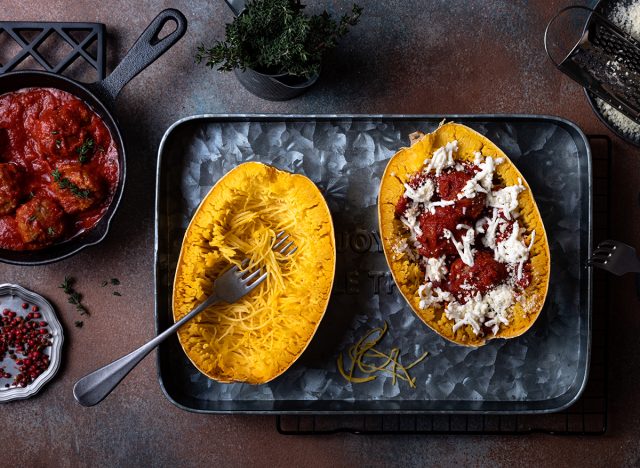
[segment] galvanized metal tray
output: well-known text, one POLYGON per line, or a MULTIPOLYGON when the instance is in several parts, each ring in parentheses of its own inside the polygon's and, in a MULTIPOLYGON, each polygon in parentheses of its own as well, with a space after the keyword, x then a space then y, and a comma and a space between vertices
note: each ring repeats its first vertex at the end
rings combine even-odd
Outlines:
POLYGON ((201 115, 179 120, 166 131, 159 149, 157 175, 155 260, 156 328, 159 333, 172 323, 171 294, 174 272, 184 231, 201 199, 221 176, 241 162, 255 160, 307 175, 319 185, 329 204, 336 228, 339 267, 329 308, 312 344, 294 366, 273 382, 264 385, 220 384, 199 373, 187 359, 175 338, 160 346, 157 358, 160 384, 169 401, 186 410, 215 413, 503 413, 545 413, 561 410, 574 402, 587 384, 591 337, 591 271, 583 266, 591 251, 591 152, 585 135, 573 123, 557 117, 509 115, 369 116, 201 115), (552 260, 551 283, 545 308, 530 331, 515 340, 494 340, 479 349, 460 347, 439 337, 418 320, 393 285, 378 238, 376 206, 378 185, 388 159, 401 147, 409 144, 408 135, 415 130, 432 131, 443 118, 467 124, 495 141, 521 170, 532 188, 548 232, 552 260), (406 362, 428 350, 430 356, 412 371, 417 380, 416 390, 383 376, 370 383, 351 385, 339 376, 335 358, 371 328, 389 322, 389 336, 382 343, 402 350, 406 362))

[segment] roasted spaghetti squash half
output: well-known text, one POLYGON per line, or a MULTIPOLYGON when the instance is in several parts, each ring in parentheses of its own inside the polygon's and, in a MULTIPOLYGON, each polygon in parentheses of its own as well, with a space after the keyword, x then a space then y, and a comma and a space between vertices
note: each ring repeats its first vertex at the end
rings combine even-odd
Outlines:
POLYGON ((486 137, 463 125, 448 122, 430 134, 413 135, 411 147, 402 149, 390 159, 382 178, 379 194, 379 223, 384 252, 397 287, 415 312, 426 325, 448 340, 467 346, 479 346, 494 338, 511 338, 521 335, 530 328, 540 314, 547 292, 550 273, 550 255, 544 226, 529 186, 522 175, 504 153, 486 137))
POLYGON ((240 265, 244 258, 249 258, 249 269, 261 267, 269 273, 267 279, 252 292, 234 304, 220 303, 210 307, 180 329, 178 333, 180 343, 189 358, 198 369, 209 377, 220 382, 243 382, 261 384, 270 381, 288 369, 303 352, 311 340, 326 310, 334 278, 336 253, 333 224, 327 204, 315 184, 305 176, 292 174, 257 162, 249 162, 237 166, 220 179, 203 200, 193 217, 184 237, 175 276, 173 295, 173 314, 176 321, 212 294, 214 279, 231 264, 240 265), (293 255, 285 257, 272 250, 275 237, 281 231, 286 231, 299 249, 293 255))

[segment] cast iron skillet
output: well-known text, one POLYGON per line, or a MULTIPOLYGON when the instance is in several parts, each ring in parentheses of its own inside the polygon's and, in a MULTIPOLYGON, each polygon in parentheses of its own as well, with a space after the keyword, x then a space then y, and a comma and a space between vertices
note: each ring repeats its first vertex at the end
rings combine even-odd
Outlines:
POLYGON ((52 87, 68 92, 81 99, 91 107, 103 120, 110 131, 118 152, 119 166, 120 170, 118 183, 112 200, 102 218, 90 229, 66 241, 42 249, 31 251, 15 251, 0 249, 0 262, 22 265, 37 265, 55 262, 71 256, 88 246, 96 244, 103 240, 107 234, 111 220, 120 202, 125 181, 126 169, 125 147, 121 132, 112 113, 117 95, 128 82, 170 48, 185 34, 187 27, 187 20, 180 11, 173 9, 166 9, 155 18, 134 44, 120 63, 106 79, 92 84, 82 84, 60 75, 42 71, 25 71, 11 72, 0 76, 0 95, 28 87, 52 87), (163 27, 170 21, 176 23, 176 29, 162 39, 158 36, 163 27))

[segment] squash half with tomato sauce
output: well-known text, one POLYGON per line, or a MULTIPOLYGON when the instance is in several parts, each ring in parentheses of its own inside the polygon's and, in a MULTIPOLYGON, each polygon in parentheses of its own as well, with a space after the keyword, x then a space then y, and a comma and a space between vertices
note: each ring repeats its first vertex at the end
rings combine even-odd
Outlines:
POLYGON ((529 186, 520 172, 502 151, 486 137, 463 125, 448 122, 429 134, 413 134, 411 147, 402 149, 391 158, 382 177, 379 195, 379 222, 384 252, 396 284, 404 297, 423 322, 443 337, 453 342, 468 346, 479 346, 494 338, 511 338, 521 335, 531 327, 539 315, 546 297, 550 273, 550 255, 543 222, 529 186))

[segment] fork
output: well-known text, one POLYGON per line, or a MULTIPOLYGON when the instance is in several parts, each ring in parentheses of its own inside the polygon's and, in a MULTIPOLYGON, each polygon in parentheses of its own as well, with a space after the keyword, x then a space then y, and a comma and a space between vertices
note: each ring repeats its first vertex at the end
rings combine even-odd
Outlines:
POLYGON ((636 249, 624 243, 613 240, 606 240, 598 244, 591 257, 588 261, 588 265, 597 267, 619 276, 631 272, 640 272, 640 261, 637 256, 636 249))
MULTIPOLYGON (((165 331, 134 351, 80 379, 73 388, 74 397, 82 406, 92 406, 97 404, 107 396, 145 356, 187 322, 204 310, 216 303, 221 301, 232 303, 237 301, 257 287, 267 276, 266 272, 258 277, 260 270, 249 272, 235 265, 228 269, 214 281, 214 292, 203 302, 165 331)), ((272 249, 285 256, 289 256, 296 252, 297 248, 292 240, 284 243, 291 238, 284 230, 276 234, 272 249)), ((241 264, 245 269, 249 261, 245 259, 241 264)))

